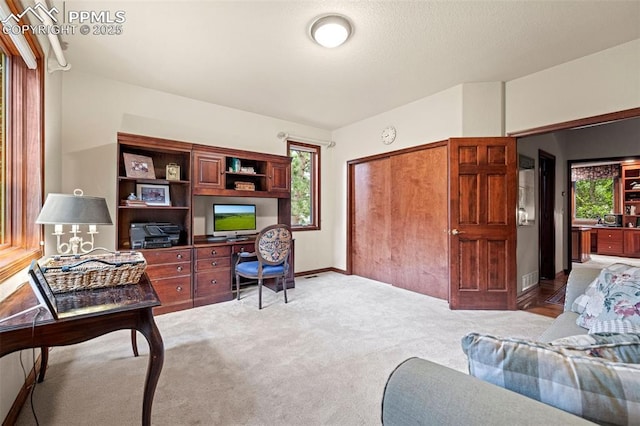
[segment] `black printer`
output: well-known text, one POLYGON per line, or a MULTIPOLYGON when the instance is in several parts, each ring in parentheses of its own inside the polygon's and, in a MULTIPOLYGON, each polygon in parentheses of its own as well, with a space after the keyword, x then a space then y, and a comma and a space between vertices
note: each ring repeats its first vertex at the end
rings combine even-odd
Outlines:
POLYGON ((182 231, 182 227, 173 223, 163 222, 147 222, 143 223, 130 223, 130 239, 131 249, 167 248, 178 244, 182 231))

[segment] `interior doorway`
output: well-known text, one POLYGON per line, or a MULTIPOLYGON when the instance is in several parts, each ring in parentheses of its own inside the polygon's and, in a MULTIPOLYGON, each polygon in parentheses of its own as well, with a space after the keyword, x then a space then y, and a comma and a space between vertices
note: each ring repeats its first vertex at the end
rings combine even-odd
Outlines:
POLYGON ((556 273, 555 262, 555 211, 556 159, 554 155, 541 150, 539 150, 539 215, 540 219, 539 232, 539 274, 541 279, 553 279, 556 273))

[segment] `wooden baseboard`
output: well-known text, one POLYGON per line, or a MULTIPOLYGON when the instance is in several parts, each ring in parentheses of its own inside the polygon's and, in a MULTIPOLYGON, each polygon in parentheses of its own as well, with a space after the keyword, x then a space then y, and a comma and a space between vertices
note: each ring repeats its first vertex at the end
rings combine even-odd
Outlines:
POLYGON ((15 399, 2 424, 2 426, 12 426, 16 424, 20 412, 28 400, 32 388, 35 384, 37 378, 40 371, 41 361, 41 355, 39 355, 34 362, 34 365, 15 399))
POLYGON ((331 267, 329 268, 325 268, 319 269, 300 272, 295 272, 295 277, 299 277, 316 274, 326 272, 334 272, 339 273, 344 275, 348 275, 345 271, 337 268, 331 267))
POLYGON ((522 310, 526 309, 533 304, 537 303, 536 302, 539 291, 540 283, 537 283, 527 289, 517 296, 517 309, 522 310))

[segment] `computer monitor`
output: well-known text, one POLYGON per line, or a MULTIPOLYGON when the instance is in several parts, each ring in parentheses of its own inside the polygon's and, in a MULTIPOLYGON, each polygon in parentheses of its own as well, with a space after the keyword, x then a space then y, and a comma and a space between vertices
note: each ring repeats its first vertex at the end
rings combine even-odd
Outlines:
POLYGON ((214 236, 222 236, 233 237, 240 235, 252 234, 256 233, 256 204, 213 204, 213 232, 214 236))

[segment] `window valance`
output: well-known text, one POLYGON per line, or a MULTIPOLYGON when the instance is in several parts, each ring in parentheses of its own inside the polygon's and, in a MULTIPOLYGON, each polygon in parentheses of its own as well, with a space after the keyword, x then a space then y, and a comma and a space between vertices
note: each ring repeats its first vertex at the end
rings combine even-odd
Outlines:
POLYGON ((592 166, 580 167, 571 168, 571 181, 573 182, 581 180, 591 180, 602 179, 619 178, 621 175, 621 166, 618 164, 609 164, 605 165, 592 166))

